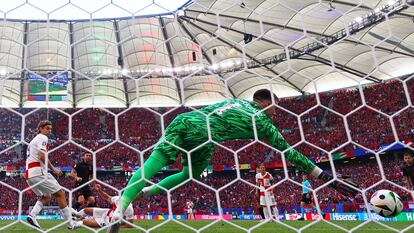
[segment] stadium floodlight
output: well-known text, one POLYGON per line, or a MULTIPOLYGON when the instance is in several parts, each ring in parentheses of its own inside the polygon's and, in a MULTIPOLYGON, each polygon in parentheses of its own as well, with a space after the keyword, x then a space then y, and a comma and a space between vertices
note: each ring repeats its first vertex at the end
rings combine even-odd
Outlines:
POLYGON ((174 72, 177 72, 178 73, 182 71, 182 68, 180 67, 174 67, 174 72))
POLYGON ((389 0, 387 4, 389 5, 393 5, 397 3, 397 1, 393 0, 389 0))
POLYGON ((130 72, 126 69, 123 69, 121 73, 123 74, 121 75, 126 75, 130 72))

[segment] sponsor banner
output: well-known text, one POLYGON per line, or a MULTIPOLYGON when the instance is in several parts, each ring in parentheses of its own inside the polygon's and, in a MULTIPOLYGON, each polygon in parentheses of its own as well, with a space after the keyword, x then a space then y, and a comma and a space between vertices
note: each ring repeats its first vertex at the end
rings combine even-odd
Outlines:
MULTIPOLYGON (((379 215, 375 213, 371 213, 372 219, 379 221, 389 222, 393 222, 397 221, 395 217, 393 218, 386 218, 379 215)), ((358 220, 365 221, 369 220, 369 215, 366 213, 360 213, 359 216, 360 219, 358 220)))
MULTIPOLYGON (((169 219, 169 215, 153 215, 151 216, 153 220, 165 220, 169 219)), ((185 216, 186 215, 172 215, 172 218, 176 220, 181 220, 186 219, 185 216)), ((148 215, 145 216, 148 217, 148 215)), ((148 219, 150 218, 145 218, 148 219)))
POLYGON ((414 212, 403 212, 401 213, 396 217, 397 221, 410 222, 414 222, 414 212))
POLYGON ((312 214, 309 213, 305 214, 305 220, 317 220, 322 219, 322 216, 317 214, 312 214))
MULTIPOLYGON (((195 215, 195 220, 216 220, 221 219, 221 216, 220 215, 195 215)), ((232 215, 230 214, 224 214, 223 216, 222 214, 223 219, 228 220, 232 220, 232 215)))
POLYGON ((288 220, 296 220, 300 218, 301 218, 302 215, 299 213, 295 214, 285 214, 285 219, 288 220))
POLYGON ((174 215, 174 219, 179 220, 185 220, 186 218, 186 216, 184 215, 174 215))
MULTIPOLYGON (((322 216, 317 214, 315 214, 307 213, 306 215, 305 213, 305 217, 304 215, 305 220, 317 220, 322 219, 322 216)), ((285 214, 285 218, 283 219, 290 220, 296 220, 302 217, 302 215, 301 213, 297 213, 295 214, 285 214)))
MULTIPOLYGON (((0 216, 0 220, 17 220, 17 217, 19 216, 13 216, 9 215, 7 216, 0 216)), ((22 217, 23 219, 23 216, 22 217)))
MULTIPOLYGON (((330 214, 330 219, 332 220, 345 221, 366 221, 370 219, 367 213, 333 213, 335 214, 330 214)), ((402 222, 410 222, 414 221, 414 213, 412 212, 401 212, 397 217, 389 218, 383 217, 375 213, 371 213, 371 215, 374 220, 385 222, 393 222, 397 221, 402 222)))
POLYGON ((156 215, 135 215, 134 218, 134 220, 150 220, 154 219, 154 216, 156 215))
MULTIPOLYGON (((259 215, 245 214, 247 215, 239 215, 238 218, 234 216, 233 215, 233 219, 244 220, 261 220, 261 216, 259 215)), ((282 214, 278 216, 279 218, 279 220, 285 220, 285 215, 282 214)))
POLYGON ((359 216, 357 215, 360 213, 335 213, 333 214, 329 214, 331 215, 330 218, 331 220, 342 221, 353 221, 360 220, 359 216))
POLYGON ((256 215, 246 214, 244 215, 239 215, 238 218, 234 217, 234 219, 245 220, 260 220, 261 218, 261 216, 260 215, 256 215))
MULTIPOLYGON (((367 213, 332 213, 330 214, 324 214, 324 220, 349 221, 366 221, 370 219, 367 213)), ((414 222, 414 212, 401 212, 397 217, 389 218, 382 217, 375 213, 370 214, 375 220, 385 222, 414 222)), ((168 220, 168 215, 135 215, 134 220, 168 220)), ((195 215, 195 220, 216 220, 220 219, 220 215, 195 215)), ((296 220, 301 217, 301 213, 291 214, 279 215, 280 220, 296 220)), ((59 215, 38 215, 36 219, 45 220, 62 220, 62 217, 59 215)), ((239 215, 238 218, 240 220, 257 220, 261 219, 260 215, 239 215)), ((0 215, 0 220, 6 220, 13 221, 18 220, 18 215, 0 215)), ((306 220, 317 220, 323 217, 319 215, 315 214, 306 214, 305 217, 306 220)), ((183 215, 173 215, 173 219, 180 220, 185 220, 187 216, 183 215)), ((232 220, 232 214, 226 214, 222 216, 226 220, 232 220)), ((22 220, 26 220, 26 216, 21 216, 22 220)))
MULTIPOLYGON (((35 219, 40 220, 59 220, 64 219, 59 215, 39 215, 35 217, 37 218, 35 219)), ((0 220, 18 220, 18 216, 14 215, 1 215, 0 218, 0 220)), ((21 216, 22 220, 26 220, 27 216, 21 216)))

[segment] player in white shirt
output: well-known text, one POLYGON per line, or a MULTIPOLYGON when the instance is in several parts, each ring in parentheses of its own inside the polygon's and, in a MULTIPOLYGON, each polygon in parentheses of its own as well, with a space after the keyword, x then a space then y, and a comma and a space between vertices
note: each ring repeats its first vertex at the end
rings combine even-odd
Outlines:
POLYGON ((267 207, 268 205, 270 208, 271 212, 273 212, 274 219, 272 220, 277 220, 278 218, 278 211, 276 207, 276 203, 275 198, 273 192, 270 188, 271 186, 271 182, 273 181, 273 177, 270 173, 266 172, 266 168, 262 163, 260 166, 260 173, 256 174, 256 185, 259 187, 260 191, 260 204, 263 208, 264 214, 266 219, 270 219, 272 214, 269 215, 267 207))
POLYGON ((59 176, 63 174, 60 170, 54 167, 48 159, 47 167, 46 168, 45 163, 47 152, 47 142, 52 130, 52 123, 47 120, 39 121, 37 128, 37 134, 29 144, 27 151, 28 155, 26 162, 26 170, 25 177, 27 182, 31 189, 39 198, 27 218, 28 223, 36 228, 41 229, 35 217, 40 213, 44 205, 50 204, 51 199, 51 195, 55 196, 62 215, 67 224, 69 229, 73 230, 81 226, 80 224, 72 220, 71 215, 72 217, 71 209, 67 206, 66 196, 62 188, 54 177, 48 172, 47 168, 50 168, 54 174, 59 176))
MULTIPOLYGON (((254 189, 251 191, 255 191, 257 192, 257 196, 259 204, 259 213, 261 217, 262 220, 266 219, 265 218, 263 207, 264 206, 260 205, 260 189, 254 189)), ((258 175, 260 172, 261 174, 260 166, 258 167, 256 167, 256 180, 258 175)))
MULTIPOLYGON (((111 204, 112 206, 111 208, 107 208, 89 207, 83 209, 78 212, 74 210, 73 211, 75 217, 84 219, 81 221, 85 225, 89 227, 96 228, 108 226, 111 222, 113 213, 116 208, 118 203, 120 199, 120 196, 111 196, 102 190, 100 185, 96 184, 94 188, 97 192, 99 196, 111 204), (84 218, 88 215, 93 217, 91 218, 84 218)), ((124 221, 121 226, 125 228, 132 228, 134 217, 134 213, 133 208, 131 203, 130 203, 124 214, 125 220, 131 224, 129 224, 124 221)))
POLYGON ((191 201, 187 201, 186 204, 185 208, 186 214, 186 218, 187 220, 194 219, 194 215, 193 211, 194 203, 191 201))

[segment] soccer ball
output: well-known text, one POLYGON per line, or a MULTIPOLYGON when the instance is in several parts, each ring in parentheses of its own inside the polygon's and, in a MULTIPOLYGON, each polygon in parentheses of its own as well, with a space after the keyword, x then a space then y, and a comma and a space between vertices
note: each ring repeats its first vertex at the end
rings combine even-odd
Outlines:
POLYGON ((373 210, 379 215, 385 217, 394 217, 398 215, 402 210, 403 209, 403 205, 399 196, 399 195, 389 190, 379 190, 372 195, 370 202, 372 205, 373 210))

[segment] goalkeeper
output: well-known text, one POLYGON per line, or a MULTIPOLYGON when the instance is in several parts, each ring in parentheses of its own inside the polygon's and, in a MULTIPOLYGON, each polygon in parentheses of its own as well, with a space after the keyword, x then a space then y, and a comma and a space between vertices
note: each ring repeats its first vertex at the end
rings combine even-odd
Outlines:
MULTIPOLYGON (((143 166, 132 177, 122 195, 121 202, 114 214, 113 221, 119 221, 122 217, 122 213, 137 196, 148 196, 160 193, 163 189, 153 185, 141 192, 146 183, 142 176, 142 169, 144 169, 144 179, 150 179, 167 164, 174 163, 180 151, 177 147, 189 151, 208 141, 208 123, 212 141, 220 142, 238 139, 255 139, 255 126, 258 140, 267 141, 271 146, 280 151, 286 151, 285 155, 288 161, 302 171, 326 182, 334 178, 331 175, 323 171, 302 154, 293 149, 289 149, 290 145, 285 141, 277 128, 273 125, 271 117, 275 112, 275 107, 269 107, 272 103, 272 94, 269 90, 264 89, 254 92, 253 101, 237 99, 232 99, 208 106, 196 111, 181 114, 175 118, 165 131, 165 139, 161 138, 149 158, 145 162, 143 166), (209 122, 205 121, 208 116, 209 122)), ((214 151, 214 143, 208 142, 190 153, 193 177, 197 179, 207 166, 214 151)), ((190 178, 187 154, 183 153, 182 160, 183 168, 181 172, 167 177, 157 184, 167 190, 169 190, 190 178)), ((343 183, 335 181, 329 185, 345 196, 353 196, 358 192, 343 183)), ((351 182, 346 182, 351 185, 357 186, 351 182)), ((278 98, 273 96, 277 104, 278 98)))

